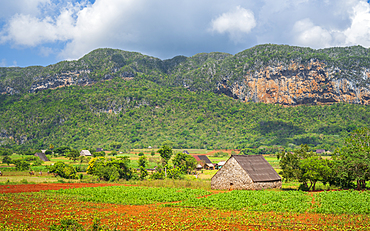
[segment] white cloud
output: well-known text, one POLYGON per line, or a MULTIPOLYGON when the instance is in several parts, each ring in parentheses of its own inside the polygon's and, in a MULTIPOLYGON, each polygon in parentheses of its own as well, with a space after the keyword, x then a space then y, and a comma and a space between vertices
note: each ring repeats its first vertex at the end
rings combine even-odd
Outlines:
POLYGON ((116 0, 111 0, 109 4, 102 0, 97 0, 94 5, 86 7, 78 12, 73 35, 73 40, 68 44, 60 55, 62 57, 72 59, 77 58, 93 49, 101 47, 111 47, 119 44, 123 44, 133 42, 138 39, 135 35, 137 30, 143 29, 141 28, 135 28, 135 15, 132 13, 140 11, 141 0, 128 0, 124 1, 116 0))
POLYGON ((5 27, 5 34, 7 34, 0 37, 0 42, 4 43, 10 41, 16 45, 25 46, 36 46, 40 44, 59 41, 66 41, 74 38, 75 34, 76 27, 74 25, 74 16, 80 9, 80 5, 75 5, 69 4, 68 6, 63 8, 58 16, 54 18, 50 16, 47 16, 41 19, 36 16, 27 15, 23 14, 17 14, 12 17, 9 23, 5 27))
POLYGON ((221 34, 228 33, 232 39, 238 42, 243 34, 249 33, 256 25, 256 21, 253 12, 247 9, 237 6, 236 9, 222 14, 222 15, 212 21, 210 30, 217 32, 221 34))
POLYGON ((343 33, 346 37, 346 44, 349 45, 353 45, 360 44, 364 46, 369 47, 370 45, 370 7, 368 3, 364 2, 359 2, 352 10, 351 19, 352 23, 350 27, 343 32, 343 33))
MULTIPOLYGON (((163 58, 170 58, 178 54, 189 55, 202 52, 220 51, 234 53, 261 43, 272 43, 308 46, 315 48, 335 46, 361 45, 370 47, 370 4, 362 0, 327 0, 323 1, 301 0, 264 0, 260 1, 246 0, 180 0, 176 1, 170 0, 97 0, 93 2, 85 0, 20 0, 0 1, 0 54, 2 47, 11 46, 19 49, 36 48, 40 56, 58 59, 76 59, 96 48, 107 47, 135 51, 163 58)), ((0 58, 14 59, 4 55, 0 58)))
POLYGON ((294 25, 292 31, 294 39, 294 43, 297 45, 308 46, 314 48, 321 48, 335 46, 342 46, 361 45, 366 47, 370 47, 370 7, 369 3, 362 1, 350 1, 352 5, 347 11, 347 16, 350 22, 349 26, 345 28, 339 28, 331 26, 325 26, 325 23, 320 23, 324 26, 314 24, 311 19, 307 18, 297 21, 294 25))
POLYGON ((41 13, 40 11, 41 7, 44 7, 50 4, 50 0, 3 0, 5 1, 1 1, 0 14, 0 18, 7 18, 12 16, 16 14, 37 15, 41 13))
POLYGON ((330 32, 326 30, 319 26, 315 26, 310 19, 305 19, 299 21, 294 24, 293 31, 296 35, 295 39, 295 43, 304 46, 308 46, 314 48, 329 47, 332 41, 332 37, 330 32))
POLYGON ((52 48, 48 47, 45 47, 44 46, 40 47, 40 49, 39 54, 44 57, 48 57, 50 54, 54 54, 55 52, 52 48))

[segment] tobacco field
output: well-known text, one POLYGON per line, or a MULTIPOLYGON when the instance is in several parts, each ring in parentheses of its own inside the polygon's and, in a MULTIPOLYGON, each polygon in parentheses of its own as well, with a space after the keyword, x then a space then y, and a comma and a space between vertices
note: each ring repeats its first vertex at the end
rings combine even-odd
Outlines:
MULTIPOLYGON (((369 205, 370 193, 366 191, 333 191, 317 192, 283 191, 211 191, 195 189, 177 188, 158 188, 127 186, 110 186, 108 187, 89 187, 42 191, 38 192, 8 193, 0 193, 0 230, 46 230, 53 224, 58 224, 64 219, 74 219, 87 230, 97 219, 106 230, 250 230, 366 230, 370 225, 369 205)), ((5 189, 5 184, 0 190, 5 189)), ((38 185, 32 185, 35 189, 38 185)))

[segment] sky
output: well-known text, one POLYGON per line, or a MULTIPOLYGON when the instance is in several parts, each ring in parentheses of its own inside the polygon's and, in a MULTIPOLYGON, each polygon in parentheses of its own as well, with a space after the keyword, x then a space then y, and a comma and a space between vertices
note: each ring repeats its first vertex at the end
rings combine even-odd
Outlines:
POLYGON ((204 52, 225 52, 234 54, 257 45, 269 43, 309 47, 317 49, 327 47, 360 45, 369 49, 370 43, 370 5, 368 1, 360 0, 214 0, 49 0, 0 0, 0 67, 27 66, 37 65, 46 66, 64 60, 75 60, 98 48, 111 48, 138 52, 163 59, 168 59, 178 55, 190 56, 204 52))

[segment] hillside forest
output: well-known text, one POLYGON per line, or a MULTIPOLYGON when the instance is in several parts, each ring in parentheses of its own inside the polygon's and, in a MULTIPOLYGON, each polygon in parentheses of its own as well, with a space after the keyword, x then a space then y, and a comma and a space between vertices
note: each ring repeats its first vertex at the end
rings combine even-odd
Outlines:
POLYGON ((99 147, 109 150, 112 143, 120 143, 123 148, 133 148, 158 147, 165 142, 174 148, 239 149, 246 149, 256 153, 275 153, 283 149, 292 150, 302 144, 307 144, 313 149, 334 150, 341 147, 349 133, 357 128, 369 127, 370 109, 365 105, 342 104, 288 107, 279 105, 259 103, 244 103, 230 97, 206 91, 190 91, 181 87, 163 87, 140 76, 132 80, 123 81, 119 78, 86 86, 70 86, 30 93, 0 96, 0 121, 2 146, 25 150, 30 149, 48 149, 51 143, 54 147, 67 146, 77 149, 99 147))

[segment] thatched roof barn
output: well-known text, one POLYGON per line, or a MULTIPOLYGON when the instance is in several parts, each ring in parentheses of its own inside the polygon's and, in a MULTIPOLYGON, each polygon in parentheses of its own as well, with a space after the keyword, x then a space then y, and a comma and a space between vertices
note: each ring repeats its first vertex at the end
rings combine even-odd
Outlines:
POLYGON ((281 188, 282 183, 281 178, 277 173, 262 155, 232 155, 226 162, 222 168, 212 177, 211 182, 211 189, 242 189, 257 190, 271 188, 281 188))
POLYGON ((92 156, 92 155, 89 150, 81 150, 80 155, 81 156, 92 156))
POLYGON ((48 161, 50 160, 46 157, 45 153, 36 153, 33 155, 38 157, 43 161, 48 161))
POLYGON ((193 155, 193 156, 196 160, 199 163, 197 164, 201 164, 203 168, 208 169, 214 169, 214 165, 213 164, 208 157, 209 156, 203 155, 193 155))

